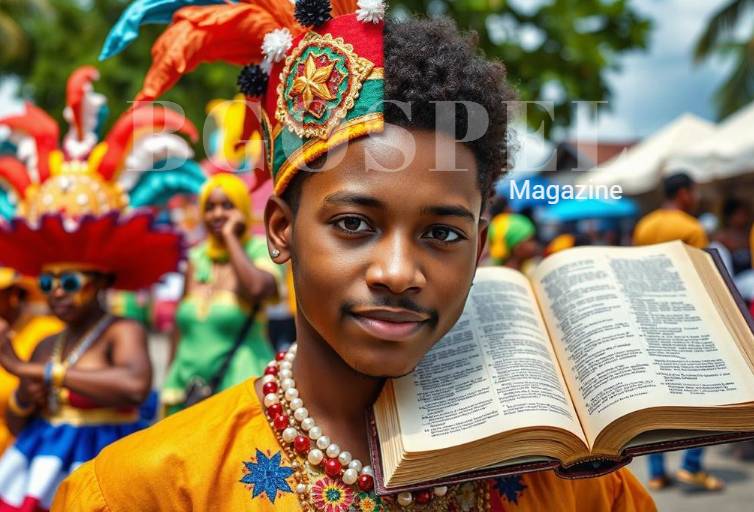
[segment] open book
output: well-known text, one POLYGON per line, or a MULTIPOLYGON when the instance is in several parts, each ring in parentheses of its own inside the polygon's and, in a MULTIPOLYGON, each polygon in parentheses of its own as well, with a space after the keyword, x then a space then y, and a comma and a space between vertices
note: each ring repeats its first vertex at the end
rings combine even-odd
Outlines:
POLYGON ((642 247, 578 247, 546 258, 530 277, 503 267, 479 268, 463 313, 454 328, 430 351, 411 374, 388 382, 373 408, 371 448, 379 491, 393 492, 428 482, 439 483, 547 468, 577 468, 571 476, 586 476, 618 467, 637 454, 715 442, 754 435, 754 335, 748 318, 712 254, 674 242, 642 247))

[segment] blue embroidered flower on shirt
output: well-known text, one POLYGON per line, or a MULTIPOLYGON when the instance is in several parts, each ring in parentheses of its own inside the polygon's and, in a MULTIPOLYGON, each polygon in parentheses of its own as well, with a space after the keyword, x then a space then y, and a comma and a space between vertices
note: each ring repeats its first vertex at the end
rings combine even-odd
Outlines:
POLYGON ((286 480, 294 471, 291 467, 281 466, 281 453, 279 451, 269 458, 261 451, 257 448, 256 455, 256 461, 244 462, 245 470, 245 474, 240 482, 250 486, 252 491, 252 499, 264 494, 274 504, 278 491, 291 493, 292 491, 286 480))
POLYGON ((526 488, 522 481, 522 477, 518 474, 513 476, 503 477, 496 479, 496 487, 501 496, 506 498, 511 504, 517 504, 519 498, 526 488))

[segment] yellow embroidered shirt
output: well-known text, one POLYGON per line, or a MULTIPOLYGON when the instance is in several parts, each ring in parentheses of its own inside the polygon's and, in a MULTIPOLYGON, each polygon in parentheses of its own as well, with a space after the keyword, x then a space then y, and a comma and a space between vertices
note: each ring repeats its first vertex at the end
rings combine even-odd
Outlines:
MULTIPOLYGON (((285 469, 290 465, 277 443, 254 391, 252 379, 170 417, 150 428, 127 437, 104 449, 98 457, 82 466, 63 482, 52 505, 52 512, 167 512, 225 510, 256 512, 298 512, 302 510, 296 498, 293 478, 285 469), (249 467, 259 469, 264 477, 255 488, 242 482, 249 467)), ((535 473, 490 482, 493 512, 588 511, 651 512, 656 510, 652 499, 627 469, 603 477, 576 481, 558 479, 552 472, 535 473)))
MULTIPOLYGON (((36 346, 45 338, 59 332, 64 328, 64 324, 55 317, 42 315, 31 317, 21 321, 19 325, 14 326, 15 334, 12 340, 13 348, 21 359, 25 361, 29 360, 36 346)), ((0 368, 0 419, 0 455, 14 442, 14 437, 6 426, 4 418, 10 396, 18 386, 19 379, 15 376, 0 368)))

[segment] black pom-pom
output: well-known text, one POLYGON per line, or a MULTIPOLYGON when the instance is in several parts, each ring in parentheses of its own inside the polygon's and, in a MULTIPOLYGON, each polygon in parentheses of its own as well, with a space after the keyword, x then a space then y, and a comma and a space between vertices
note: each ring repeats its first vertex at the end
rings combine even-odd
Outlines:
POLYGON ((266 91, 268 79, 268 75, 262 70, 261 66, 256 64, 252 65, 248 65, 243 68, 237 79, 237 84, 240 92, 249 97, 258 97, 263 95, 266 91))
POLYGON ((323 24, 332 18, 331 13, 331 7, 330 0, 297 0, 295 7, 295 18, 302 26, 311 27, 316 27, 323 24))

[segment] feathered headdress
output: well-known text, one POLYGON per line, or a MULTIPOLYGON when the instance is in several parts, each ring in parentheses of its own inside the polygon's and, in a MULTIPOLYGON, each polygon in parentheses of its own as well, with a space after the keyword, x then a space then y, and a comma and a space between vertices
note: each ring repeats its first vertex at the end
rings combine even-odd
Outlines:
POLYGON ((0 119, 0 212, 11 222, 0 227, 0 263, 27 275, 36 275, 47 265, 56 263, 81 264, 116 274, 115 288, 136 289, 150 285, 164 273, 175 269, 183 253, 178 234, 154 228, 150 212, 123 213, 127 207, 156 206, 176 193, 197 193, 205 178, 184 136, 196 141, 198 135, 195 127, 176 112, 158 106, 148 105, 133 109, 122 115, 101 142, 100 135, 106 111, 104 98, 93 90, 92 83, 99 76, 95 68, 83 67, 73 73, 68 82, 64 115, 71 126, 58 149, 59 129, 55 121, 42 110, 27 102, 23 114, 0 119))
POLYGON ((137 37, 140 25, 147 23, 171 23, 152 48, 153 62, 137 100, 154 100, 175 85, 182 75, 190 72, 203 62, 225 61, 243 67, 237 83, 241 92, 261 104, 261 129, 265 142, 266 166, 274 181, 274 192, 280 195, 297 171, 335 146, 364 135, 383 131, 383 20, 385 8, 381 0, 300 0, 294 4, 285 0, 263 0, 231 2, 191 0, 137 0, 131 4, 112 30, 105 44, 100 58, 107 58, 121 51, 137 37))

